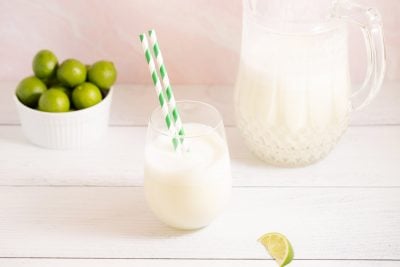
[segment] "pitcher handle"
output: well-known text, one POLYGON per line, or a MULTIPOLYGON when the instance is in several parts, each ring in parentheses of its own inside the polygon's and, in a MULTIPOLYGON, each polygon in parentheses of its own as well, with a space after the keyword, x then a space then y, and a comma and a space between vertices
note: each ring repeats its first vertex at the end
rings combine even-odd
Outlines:
POLYGON ((366 45, 368 63, 366 76, 361 87, 351 95, 351 99, 365 90, 369 91, 368 95, 359 106, 355 106, 352 104, 352 110, 358 110, 364 107, 370 103, 380 91, 384 76, 386 67, 385 48, 383 34, 381 17, 377 9, 362 6, 346 0, 339 0, 333 3, 332 13, 333 17, 343 19, 357 24, 360 28, 363 34, 366 45))

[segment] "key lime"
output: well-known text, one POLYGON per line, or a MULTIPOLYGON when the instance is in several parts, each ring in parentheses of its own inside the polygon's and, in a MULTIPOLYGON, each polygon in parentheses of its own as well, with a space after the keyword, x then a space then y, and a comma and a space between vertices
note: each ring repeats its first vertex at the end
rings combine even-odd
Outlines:
POLYGON ((60 85, 53 85, 55 86, 51 86, 49 89, 49 90, 51 89, 60 90, 64 92, 68 97, 71 97, 71 90, 68 88, 64 86, 60 85))
POLYGON ((40 96, 39 102, 38 109, 42 111, 49 112, 65 112, 69 111, 70 107, 70 102, 68 97, 66 93, 65 94, 62 90, 54 89, 49 89, 40 96))
POLYGON ((117 76, 117 72, 115 67, 113 63, 109 61, 105 61, 103 60, 95 63, 89 68, 88 75, 88 80, 96 85, 101 89, 105 90, 110 88, 114 83, 116 80, 117 76))
POLYGON ((46 91, 47 89, 46 85, 38 78, 33 76, 25 78, 18 84, 16 91, 16 94, 18 98, 21 102, 27 106, 34 108, 36 108, 38 103, 38 101, 42 93, 46 91))
POLYGON ((274 258, 280 267, 286 266, 288 264, 292 261, 294 254, 292 247, 288 239, 283 235, 279 233, 267 233, 260 237, 258 240, 266 249, 272 258, 274 258))
POLYGON ((70 87, 74 87, 84 82, 85 82, 87 73, 85 65, 83 64, 79 61, 75 59, 67 59, 60 65, 57 71, 57 77, 60 82, 64 85, 70 87))
POLYGON ((58 60, 54 53, 49 50, 40 50, 35 56, 32 63, 32 68, 34 73, 36 77, 43 79, 53 77, 55 76, 58 64, 58 60))
POLYGON ((84 83, 76 87, 75 88, 72 93, 72 101, 76 109, 83 109, 95 105, 101 101, 102 99, 102 95, 100 89, 95 85, 91 83, 87 82, 84 83))

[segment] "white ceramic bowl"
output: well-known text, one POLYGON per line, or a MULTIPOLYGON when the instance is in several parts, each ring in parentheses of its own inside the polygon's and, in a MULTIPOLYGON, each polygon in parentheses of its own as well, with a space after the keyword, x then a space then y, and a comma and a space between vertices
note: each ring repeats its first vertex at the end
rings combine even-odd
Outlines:
POLYGON ((20 120, 23 132, 28 139, 33 143, 40 146, 53 149, 67 149, 84 147, 97 141, 104 137, 107 131, 108 127, 109 116, 113 89, 111 88, 109 92, 101 102, 91 107, 85 109, 62 113, 52 113, 39 111, 28 107, 21 103, 15 95, 14 97, 20 120))

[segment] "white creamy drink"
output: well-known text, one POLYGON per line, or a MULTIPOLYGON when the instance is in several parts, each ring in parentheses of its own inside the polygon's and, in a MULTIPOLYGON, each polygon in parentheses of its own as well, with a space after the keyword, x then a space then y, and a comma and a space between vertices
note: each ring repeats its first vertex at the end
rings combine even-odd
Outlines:
POLYGON ((165 223, 176 228, 185 229, 194 229, 206 226, 218 215, 227 204, 231 193, 231 177, 229 155, 225 140, 211 127, 197 123, 184 123, 185 135, 184 143, 188 151, 181 153, 177 153, 171 144, 171 137, 164 135, 159 135, 146 145, 145 156, 145 178, 144 182, 146 199, 149 205, 158 218, 165 223))
POLYGON ((238 126, 241 130, 250 149, 263 160, 277 165, 292 166, 306 165, 319 159, 329 152, 347 127, 350 105, 349 98, 350 84, 347 48, 347 33, 345 27, 341 27, 317 34, 298 34, 269 32, 250 20, 245 27, 242 44, 241 63, 236 84, 235 105, 238 126))

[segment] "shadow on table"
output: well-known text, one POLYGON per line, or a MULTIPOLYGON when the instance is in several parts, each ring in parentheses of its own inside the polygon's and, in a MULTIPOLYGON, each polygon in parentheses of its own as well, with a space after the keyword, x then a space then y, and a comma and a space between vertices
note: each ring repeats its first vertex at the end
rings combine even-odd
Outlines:
POLYGON ((143 187, 68 187, 56 186, 35 197, 35 201, 26 204, 32 207, 29 220, 31 225, 33 224, 47 232, 59 231, 73 235, 86 236, 97 236, 132 238, 153 238, 158 239, 172 238, 193 233, 193 231, 186 231, 174 229, 169 227, 157 220, 150 210, 145 201, 143 187))

